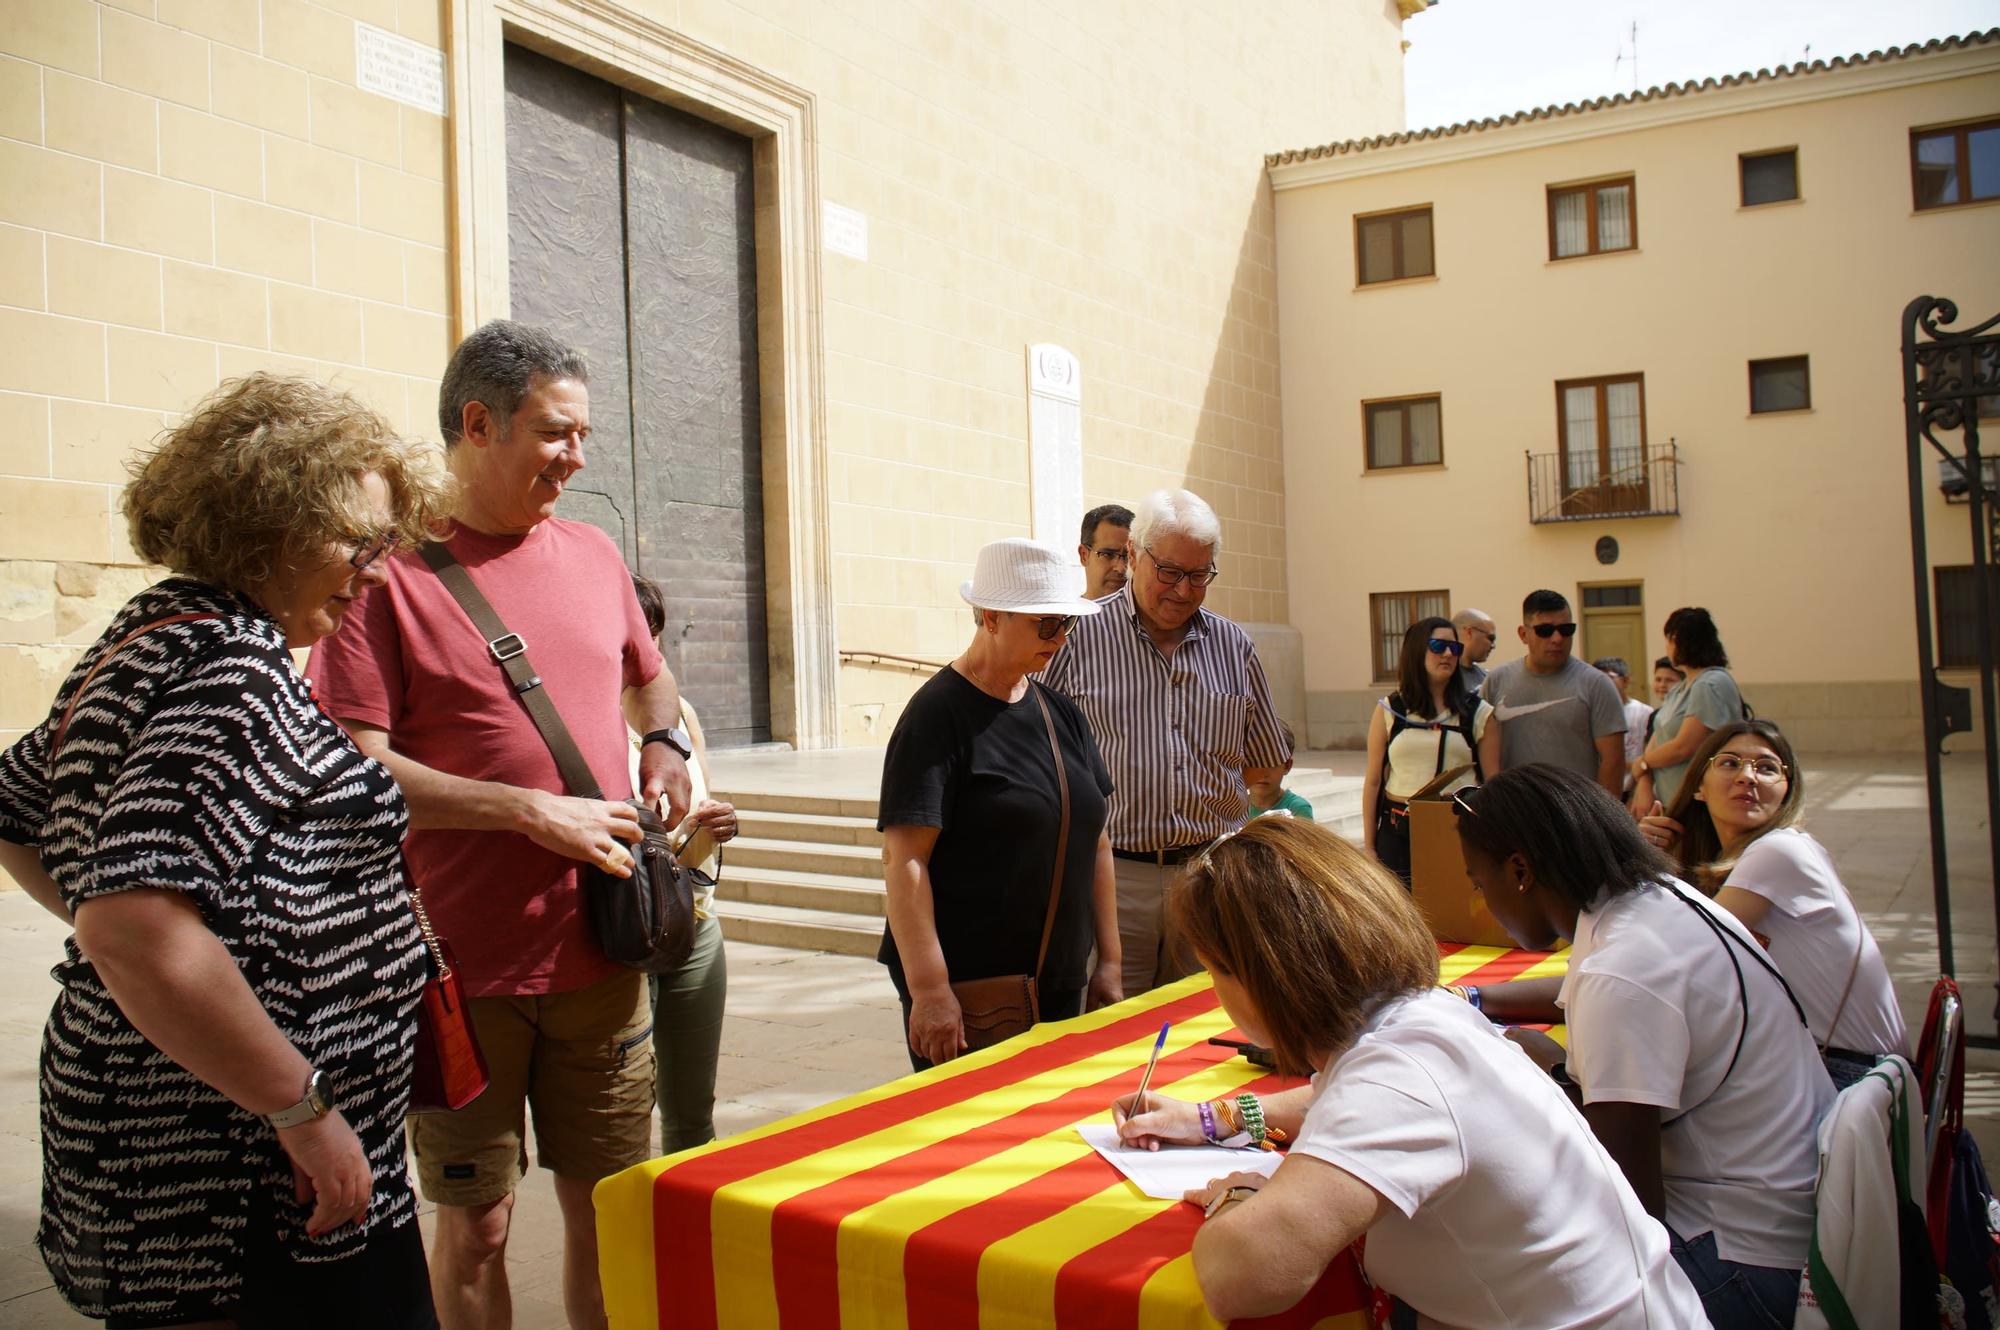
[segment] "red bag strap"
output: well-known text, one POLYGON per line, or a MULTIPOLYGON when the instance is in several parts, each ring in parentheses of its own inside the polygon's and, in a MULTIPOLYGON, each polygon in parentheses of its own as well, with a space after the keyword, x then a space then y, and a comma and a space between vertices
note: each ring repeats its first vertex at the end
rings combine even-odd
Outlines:
POLYGON ((158 619, 143 625, 129 633, 100 655, 70 698, 51 740, 47 760, 52 762, 65 741, 66 733, 76 706, 99 670, 121 649, 135 639, 156 628, 176 623, 223 617, 217 612, 187 612, 158 619))

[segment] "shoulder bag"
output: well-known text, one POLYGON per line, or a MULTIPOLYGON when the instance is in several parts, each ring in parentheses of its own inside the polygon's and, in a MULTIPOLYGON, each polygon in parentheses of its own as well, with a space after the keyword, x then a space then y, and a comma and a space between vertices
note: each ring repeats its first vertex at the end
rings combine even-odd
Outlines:
POLYGON ((1070 803, 1065 764, 1047 701, 1039 683, 1030 683, 1042 714, 1054 763, 1060 803, 1060 822, 1051 885, 1034 973, 1007 975, 953 982, 949 985, 961 1008, 961 1022, 969 1052, 986 1048, 1026 1031, 1039 1021, 1038 986, 1062 892, 1070 821, 1070 803))
MULTIPOLYGON (((657 813, 633 799, 644 838, 633 848, 633 871, 629 878, 619 877, 594 864, 581 865, 580 882, 586 914, 601 949, 613 961, 648 974, 667 974, 682 965, 690 954, 695 932, 694 880, 672 852, 669 830, 657 813)), ((443 542, 426 542, 420 553, 486 641, 489 654, 501 667, 554 758, 572 796, 602 800, 601 789, 528 658, 524 639, 509 631, 463 567, 443 542)))

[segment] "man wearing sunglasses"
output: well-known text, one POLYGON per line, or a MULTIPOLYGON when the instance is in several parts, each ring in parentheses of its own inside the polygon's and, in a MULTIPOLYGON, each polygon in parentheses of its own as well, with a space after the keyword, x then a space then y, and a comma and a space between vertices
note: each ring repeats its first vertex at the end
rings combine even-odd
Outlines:
POLYGON ((1115 503, 1097 506, 1086 513, 1082 521, 1078 554, 1086 575, 1086 599, 1097 600, 1116 593, 1127 584, 1130 554, 1129 537, 1133 514, 1131 510, 1115 503))
POLYGON ((1577 626, 1566 598, 1553 590, 1537 590, 1525 598, 1519 637, 1527 651, 1526 657, 1492 669, 1482 691, 1501 723, 1502 765, 1507 769, 1538 762, 1561 766, 1599 782, 1616 798, 1622 794, 1626 716, 1617 689, 1604 674, 1572 655, 1577 626))
POLYGON ((1217 837, 1240 827, 1250 811, 1246 781, 1281 779, 1290 754, 1253 641, 1240 626, 1202 607, 1207 589, 1219 574, 1220 524, 1210 506, 1192 492, 1159 490, 1145 498, 1133 520, 1129 581, 1092 616, 1083 619, 1040 678, 1077 703, 1089 725, 1114 784, 1107 824, 1114 857, 1124 993, 1127 998, 1193 972, 1197 965, 1165 935, 1164 901, 1188 860, 1217 837))

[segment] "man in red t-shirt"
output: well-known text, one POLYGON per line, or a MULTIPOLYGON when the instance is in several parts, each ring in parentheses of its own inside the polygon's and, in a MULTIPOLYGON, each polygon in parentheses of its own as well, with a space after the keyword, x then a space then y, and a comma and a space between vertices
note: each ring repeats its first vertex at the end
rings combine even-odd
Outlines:
POLYGON ((498 320, 475 331, 454 353, 440 389, 440 421, 461 494, 451 549, 509 630, 523 639, 543 685, 601 786, 603 799, 572 798, 544 741, 484 639, 430 567, 411 551, 392 558, 386 582, 356 598, 343 632, 316 647, 308 670, 326 707, 399 781, 411 811, 408 864, 434 923, 453 946, 492 1083, 463 1111, 411 1117, 409 1130, 425 1195, 439 1206, 430 1280, 445 1330, 505 1323, 509 1301, 504 1259, 514 1191, 525 1167, 524 1106, 532 1110, 541 1165, 552 1170, 565 1221, 565 1305, 573 1328, 604 1326, 591 1191, 598 1179, 648 1158, 654 1097, 650 1010, 644 976, 608 960, 591 935, 578 893, 583 863, 629 875, 640 830, 630 805, 627 718, 644 734, 639 795, 677 825, 688 804, 689 784, 677 686, 646 627, 619 550, 595 527, 552 517, 563 488, 582 468, 589 429, 587 371, 581 355, 540 329, 498 320))

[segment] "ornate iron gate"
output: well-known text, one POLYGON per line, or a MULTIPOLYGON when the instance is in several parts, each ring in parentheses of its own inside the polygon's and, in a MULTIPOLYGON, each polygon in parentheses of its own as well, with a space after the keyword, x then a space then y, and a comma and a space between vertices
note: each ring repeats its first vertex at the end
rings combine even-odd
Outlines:
MULTIPOLYGON (((2000 554, 2000 488, 1980 451, 1980 399, 2000 399, 2000 314, 1961 332, 1944 330, 1959 319, 1957 307, 1951 300, 1927 296, 1911 301, 1902 315, 1903 377, 1911 527, 1930 836, 1940 967, 1944 974, 1955 973, 1940 757, 1946 735, 1970 729, 1970 700, 1965 691, 1945 684, 1937 678, 1924 504, 1926 473, 1941 475, 1948 491, 1963 487, 1970 519, 1988 826, 1995 885, 1996 919, 2000 919, 2000 728, 1996 728, 1996 631, 1995 560, 2000 554), (1956 431, 1962 436, 1963 452, 1956 455, 1937 435, 1956 431), (1939 458, 1935 472, 1926 466, 1926 446, 1939 458)), ((1968 1035, 1968 1044, 2000 1048, 2000 1037, 1968 1035)))

